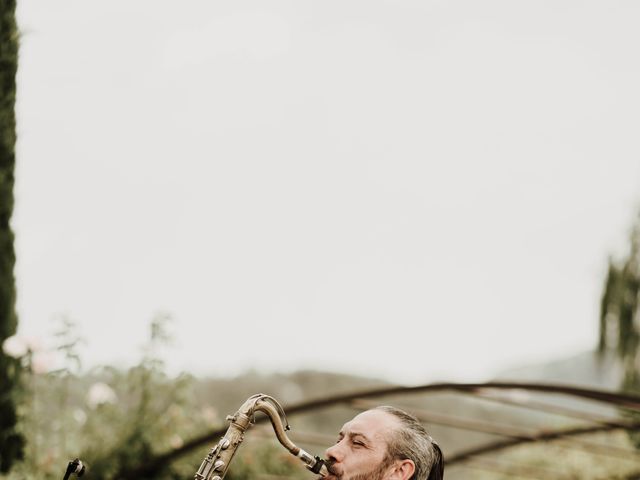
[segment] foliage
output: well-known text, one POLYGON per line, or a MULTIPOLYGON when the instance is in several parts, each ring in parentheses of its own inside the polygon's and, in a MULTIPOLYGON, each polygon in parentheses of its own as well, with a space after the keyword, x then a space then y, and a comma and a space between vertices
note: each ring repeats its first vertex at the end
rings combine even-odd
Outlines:
MULTIPOLYGON (((16 85, 15 78, 17 68, 18 34, 15 17, 15 0, 0 0, 0 345, 15 333, 17 324, 15 305, 16 294, 15 290, 14 267, 15 262, 14 239, 10 224, 14 201, 13 195, 15 160, 15 114, 14 110, 16 85)), ((16 426, 18 420, 15 403, 14 388, 18 381, 18 370, 16 360, 7 355, 0 349, 0 472, 7 472, 18 458, 22 458, 24 440, 16 426)))
MULTIPOLYGON (((45 371, 41 367, 41 352, 35 344, 24 348, 18 364, 23 371, 20 395, 21 428, 28 440, 25 458, 4 480, 17 480, 25 478, 58 479, 64 472, 67 462, 76 457, 81 458, 88 468, 87 479, 115 479, 116 473, 143 464, 153 456, 179 447, 186 441, 223 425, 226 414, 233 413, 250 394, 262 391, 293 401, 320 395, 332 384, 333 391, 380 385, 378 381, 354 378, 346 375, 298 372, 290 375, 277 374, 267 375, 249 372, 239 377, 202 380, 183 374, 173 377, 167 374, 162 357, 171 340, 169 329, 172 319, 166 315, 158 315, 151 320, 148 340, 138 364, 126 370, 109 367, 99 367, 82 374, 79 348, 83 341, 75 321, 65 316, 58 318, 58 326, 54 333, 54 350, 61 365, 45 371)), ((308 479, 309 475, 298 461, 276 443, 271 433, 264 437, 256 429, 244 442, 227 477, 231 480, 255 479, 264 476, 308 479)), ((205 447, 177 460, 152 478, 159 480, 192 478, 209 448, 205 447)), ((296 418, 295 427, 303 430, 305 423, 296 418)), ((306 428, 316 430, 315 423, 309 423, 306 428)), ((329 425, 330 430, 335 433, 337 425, 329 425)))
MULTIPOLYGON (((632 229, 628 255, 620 262, 616 262, 610 259, 608 271, 601 301, 600 322, 600 330, 598 350, 602 354, 609 350, 614 350, 622 362, 624 375, 621 387, 624 391, 632 393, 640 393, 640 311, 639 307, 640 295, 640 216, 632 229)), ((640 434, 632 431, 629 435, 636 447, 640 449, 640 434)), ((627 415, 636 420, 640 419, 638 412, 627 412, 627 415)))
MULTIPOLYGON (((78 349, 83 340, 77 333, 75 323, 67 318, 60 319, 60 327, 55 334, 57 344, 55 350, 63 363, 63 368, 42 372, 34 361, 37 353, 30 349, 19 359, 22 367, 21 427, 28 439, 28 446, 24 460, 6 478, 12 480, 26 478, 57 479, 61 476, 68 461, 76 457, 80 458, 89 466, 90 478, 109 479, 123 466, 139 464, 155 452, 175 448, 183 439, 200 432, 210 426, 192 413, 192 378, 186 375, 170 378, 164 371, 164 365, 160 358, 160 349, 167 341, 166 325, 170 319, 166 316, 157 316, 151 323, 150 338, 139 364, 125 371, 107 367, 97 368, 83 375, 79 374, 81 365, 78 349)), ((169 472, 163 478, 179 478, 169 472)))
POLYGON ((614 350, 623 362, 624 372, 623 389, 630 392, 640 392, 640 313, 639 309, 640 291, 640 217, 634 226, 630 239, 629 251, 625 259, 619 262, 610 259, 607 277, 605 283, 601 302, 600 319, 600 332, 598 349, 602 354, 608 350, 614 350))
MULTIPOLYGON (((182 443, 182 439, 199 432, 200 428, 197 417, 189 414, 194 408, 191 399, 192 378, 186 374, 171 379, 165 372, 160 350, 171 339, 166 328, 171 319, 165 315, 158 315, 151 321, 149 341, 144 350, 143 358, 138 365, 124 372, 108 367, 95 372, 96 378, 89 392, 88 400, 90 412, 81 434, 86 440, 79 456, 89 463, 93 478, 112 478, 120 470, 143 463, 158 452, 174 448, 182 443)), ((174 472, 168 470, 160 478, 178 478, 174 472)))

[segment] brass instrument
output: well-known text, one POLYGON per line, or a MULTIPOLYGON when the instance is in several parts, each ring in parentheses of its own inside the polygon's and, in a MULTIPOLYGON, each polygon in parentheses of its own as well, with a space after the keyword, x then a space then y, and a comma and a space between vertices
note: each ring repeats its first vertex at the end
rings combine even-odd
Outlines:
POLYGON ((227 431, 217 445, 213 447, 202 463, 195 476, 195 480, 222 480, 236 451, 244 439, 244 433, 253 423, 252 418, 256 412, 263 412, 268 416, 278 440, 289 452, 300 459, 310 471, 323 477, 329 476, 329 472, 322 459, 317 456, 313 456, 295 445, 288 437, 285 432, 290 429, 283 410, 279 403, 272 397, 264 394, 256 394, 247 399, 234 415, 226 417, 230 424, 227 431))

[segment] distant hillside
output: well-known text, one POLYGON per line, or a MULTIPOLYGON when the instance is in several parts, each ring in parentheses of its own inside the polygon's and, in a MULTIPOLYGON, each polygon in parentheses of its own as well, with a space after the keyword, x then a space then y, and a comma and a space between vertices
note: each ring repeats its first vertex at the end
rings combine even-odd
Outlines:
POLYGON ((617 390, 621 382, 623 373, 621 364, 613 353, 606 354, 601 357, 594 351, 588 351, 570 357, 559 359, 544 363, 505 370, 498 375, 497 379, 502 380, 552 382, 557 383, 566 383, 610 390, 617 390))

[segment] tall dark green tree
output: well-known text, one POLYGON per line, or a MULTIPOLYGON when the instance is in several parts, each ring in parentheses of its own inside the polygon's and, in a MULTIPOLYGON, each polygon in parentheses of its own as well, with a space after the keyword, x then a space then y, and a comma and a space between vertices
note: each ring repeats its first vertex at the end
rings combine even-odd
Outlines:
POLYGON ((636 221, 631 235, 629 252, 623 260, 617 262, 611 259, 601 301, 600 322, 599 351, 603 353, 608 350, 615 351, 623 363, 624 371, 623 389, 632 392, 640 392, 640 311, 639 307, 640 293, 640 216, 636 221))
MULTIPOLYGON (((18 48, 18 34, 15 14, 16 0, 0 0, 0 344, 16 332, 17 320, 15 305, 16 295, 14 271, 15 260, 14 239, 10 224, 14 201, 13 191, 14 183, 16 130, 15 123, 15 103, 18 48)), ((14 391, 18 381, 19 367, 16 360, 8 356, 0 348, 0 472, 6 473, 18 458, 22 458, 24 439, 16 430, 17 418, 14 391)))

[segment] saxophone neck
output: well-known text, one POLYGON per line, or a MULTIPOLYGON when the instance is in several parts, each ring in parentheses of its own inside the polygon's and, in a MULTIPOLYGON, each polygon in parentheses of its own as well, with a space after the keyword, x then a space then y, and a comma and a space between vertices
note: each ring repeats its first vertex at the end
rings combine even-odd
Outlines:
POLYGON ((289 438, 286 433, 290 429, 282 406, 272 397, 262 394, 257 394, 250 399, 257 398, 254 407, 254 411, 261 411, 268 416, 278 440, 289 452, 301 460, 309 470, 323 477, 330 475, 324 463, 324 460, 317 456, 313 456, 294 444, 289 438))
POLYGON ((256 412, 263 412, 269 419, 279 442, 292 454, 301 460, 309 470, 323 477, 329 475, 323 460, 317 456, 313 456, 297 446, 290 440, 286 433, 290 429, 282 406, 271 396, 264 394, 255 394, 245 401, 235 414, 227 417, 230 425, 225 435, 204 460, 195 476, 195 480, 222 480, 237 449, 244 438, 244 433, 252 424, 256 412))

